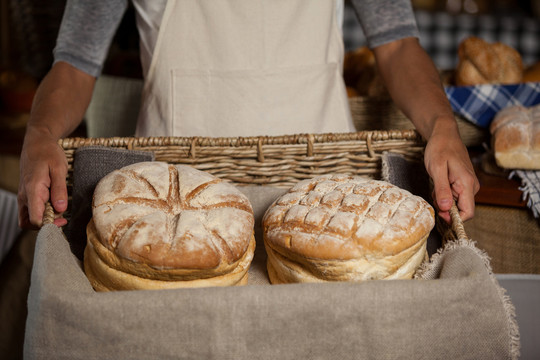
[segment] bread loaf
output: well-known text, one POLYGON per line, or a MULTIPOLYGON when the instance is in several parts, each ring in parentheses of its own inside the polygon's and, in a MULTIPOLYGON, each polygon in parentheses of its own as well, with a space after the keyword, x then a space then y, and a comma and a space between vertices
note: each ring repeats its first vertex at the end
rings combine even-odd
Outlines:
POLYGON ((527 67, 524 71, 524 73, 522 81, 525 82, 540 82, 540 61, 537 62, 527 67))
POLYGON ((352 51, 348 51, 345 55, 344 59, 343 72, 344 81, 348 89, 354 89, 354 93, 350 90, 348 90, 349 97, 357 96, 376 97, 388 97, 389 95, 381 75, 378 70, 375 56, 372 50, 366 46, 362 46, 352 51))
POLYGON ((93 216, 87 228, 88 241, 84 259, 85 272, 96 290, 150 289, 241 284, 247 282, 247 272, 255 249, 253 212, 247 197, 233 186, 212 175, 184 165, 172 165, 162 162, 143 162, 114 171, 103 178, 95 188, 92 207, 93 216))
POLYGON ((458 63, 456 69, 455 77, 456 85, 461 86, 467 86, 483 84, 514 84, 522 81, 523 71, 523 65, 521 55, 513 48, 500 42, 492 43, 487 42, 480 38, 474 36, 464 39, 460 44, 458 50, 458 63))
POLYGON ((492 137, 492 146, 497 165, 506 169, 515 169, 540 170, 540 104, 533 107, 525 107, 516 105, 511 106, 499 111, 490 125, 490 130, 492 137))
POLYGON ((264 244, 268 255, 267 265, 270 281, 276 283, 339 281, 361 281, 373 279, 396 279, 411 278, 426 255, 426 240, 434 224, 434 210, 425 200, 389 183, 356 176, 338 175, 325 175, 299 182, 270 206, 262 219, 264 244))

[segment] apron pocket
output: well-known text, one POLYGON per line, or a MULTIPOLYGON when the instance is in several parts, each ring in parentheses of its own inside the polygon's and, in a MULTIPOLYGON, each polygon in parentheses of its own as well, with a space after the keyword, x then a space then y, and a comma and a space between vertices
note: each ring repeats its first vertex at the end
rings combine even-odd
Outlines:
POLYGON ((172 74, 171 96, 174 136, 225 136, 229 137, 244 136, 277 135, 312 132, 345 132, 354 129, 348 113, 344 84, 337 63, 266 70, 247 70, 229 71, 173 69, 172 74))

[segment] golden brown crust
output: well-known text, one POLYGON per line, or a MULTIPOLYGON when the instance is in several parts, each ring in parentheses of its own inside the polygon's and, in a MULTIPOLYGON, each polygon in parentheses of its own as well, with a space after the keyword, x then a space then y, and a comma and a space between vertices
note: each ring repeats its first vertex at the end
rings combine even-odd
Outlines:
POLYGON ((386 182, 348 175, 324 175, 300 182, 272 204, 263 216, 263 230, 267 240, 273 248, 279 247, 302 256, 320 259, 353 259, 367 254, 380 253, 384 255, 396 254, 407 248, 430 232, 434 224, 434 211, 426 201, 386 182))
POLYGON ((366 46, 362 46, 354 50, 347 52, 344 57, 343 72, 344 81, 347 86, 349 97, 361 96, 374 97, 385 97, 389 96, 386 87, 378 70, 374 53, 371 49, 366 46))
POLYGON ((540 82, 540 61, 539 61, 535 63, 526 68, 524 72, 522 81, 525 82, 540 82))
POLYGON ((253 240, 253 235, 249 246, 242 258, 233 263, 221 262, 219 266, 209 269, 177 268, 157 268, 145 262, 136 261, 124 258, 102 244, 97 233, 93 220, 91 219, 87 227, 87 243, 92 245, 92 251, 96 253, 104 263, 110 267, 126 273, 153 280, 174 281, 187 281, 214 277, 226 274, 232 272, 249 254, 253 240))
POLYGON ((490 124, 490 133, 494 134, 502 127, 512 122, 529 122, 529 111, 526 107, 520 106, 509 106, 499 111, 494 118, 490 124))
POLYGON ((175 166, 160 162, 148 162, 135 164, 113 172, 102 179, 95 189, 93 201, 93 219, 98 237, 104 246, 118 256, 159 270, 164 269, 206 270, 225 269, 232 267, 244 256, 251 239, 254 223, 253 212, 247 197, 232 185, 207 173, 182 165, 175 166))
POLYGON ((425 257, 427 235, 411 247, 398 254, 381 258, 369 257, 347 260, 319 260, 297 256, 293 258, 283 254, 265 244, 267 256, 267 270, 271 284, 337 281, 343 281, 358 282, 377 279, 411 279, 425 257))
POLYGON ((458 50, 458 56, 459 58, 455 76, 456 85, 461 86, 466 86, 484 84, 512 84, 521 82, 523 75, 523 65, 521 55, 513 48, 505 44, 499 42, 495 43, 489 43, 480 38, 474 36, 464 39, 460 44, 458 50))
POLYGON ((499 82, 502 84, 512 84, 521 83, 523 76, 524 68, 521 56, 517 50, 501 42, 497 42, 492 45, 494 50, 501 62, 501 67, 502 71, 500 75, 499 82))
POLYGON ((343 73, 345 83, 356 88, 359 82, 366 84, 370 82, 374 75, 374 71, 376 64, 375 58, 373 52, 367 47, 363 46, 352 51, 346 52, 344 56, 343 73))
POLYGON ((511 106, 500 111, 495 117, 490 126, 490 131, 492 135, 492 145, 496 162, 500 167, 510 169, 522 169, 535 170, 540 169, 540 105, 528 108, 521 106, 511 106))
POLYGON ((172 165, 162 162, 146 162, 131 165, 111 173, 99 182, 94 192, 92 208, 93 216, 87 227, 87 245, 84 262, 88 277, 97 290, 145 289, 233 285, 245 282, 247 274, 255 249, 253 212, 247 197, 232 185, 212 175, 184 165, 172 165))
POLYGON ((253 257, 255 246, 255 241, 253 237, 247 252, 244 257, 231 272, 213 277, 207 278, 187 280, 171 280, 167 278, 166 273, 162 274, 162 279, 144 277, 133 274, 112 266, 106 261, 115 255, 108 256, 105 260, 93 245, 100 245, 100 242, 88 242, 84 255, 84 271, 92 286, 96 291, 141 290, 185 288, 220 286, 226 286, 243 285, 247 284, 248 274, 248 270, 253 257))
MULTIPOLYGON (((368 276, 370 263, 373 267, 379 262, 387 268, 379 274, 387 274, 395 272, 416 250, 425 245, 425 241, 434 224, 434 211, 426 201, 386 182, 359 177, 343 175, 325 175, 302 181, 292 188, 269 207, 262 220, 264 241, 270 262, 284 259, 299 266, 310 274, 308 278, 329 280, 360 279, 368 276)), ((278 271, 276 264, 272 264, 273 272, 278 271)), ((294 274, 301 273, 295 269, 294 274)))

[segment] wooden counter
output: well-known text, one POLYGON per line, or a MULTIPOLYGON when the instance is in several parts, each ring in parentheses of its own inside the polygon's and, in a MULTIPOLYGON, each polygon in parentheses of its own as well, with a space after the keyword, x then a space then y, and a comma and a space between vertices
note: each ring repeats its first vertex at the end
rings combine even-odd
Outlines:
POLYGON ((521 184, 519 180, 508 178, 509 172, 500 170, 500 175, 489 174, 483 170, 482 163, 482 158, 486 156, 485 151, 478 149, 470 149, 469 152, 474 166, 477 177, 480 183, 480 189, 474 198, 477 205, 487 205, 504 206, 520 208, 527 208, 526 201, 522 199, 523 193, 519 188, 521 184))

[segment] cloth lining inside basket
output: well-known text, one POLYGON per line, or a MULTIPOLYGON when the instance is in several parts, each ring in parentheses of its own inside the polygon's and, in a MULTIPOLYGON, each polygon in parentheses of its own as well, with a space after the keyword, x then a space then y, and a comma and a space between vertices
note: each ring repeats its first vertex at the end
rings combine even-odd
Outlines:
MULTIPOLYGON (((256 236, 259 252, 250 271, 250 286, 237 287, 140 291, 95 292, 82 271, 81 261, 73 254, 61 230, 50 223, 42 228, 38 236, 29 298, 25 340, 25 358, 89 359, 114 356, 119 359, 191 358, 280 359, 327 358, 354 359, 363 354, 370 358, 400 359, 405 358, 426 358, 517 359, 519 355, 519 335, 512 304, 492 274, 487 257, 476 249, 473 242, 463 239, 449 242, 432 256, 432 260, 423 264, 415 280, 368 281, 359 284, 343 282, 310 284, 269 285, 265 276, 264 250, 258 229, 256 236)), ((241 188, 252 203, 259 229, 263 210, 285 190, 270 187, 250 186, 241 188)), ((385 177, 390 180, 419 174, 398 156, 386 154, 385 177)), ((101 151, 101 156, 116 158, 118 149, 101 151)), ((418 182, 410 180, 425 192, 430 190, 418 182)), ((82 168, 88 169, 95 165, 90 162, 82 168)), ((395 185, 409 186, 404 182, 395 185)))

